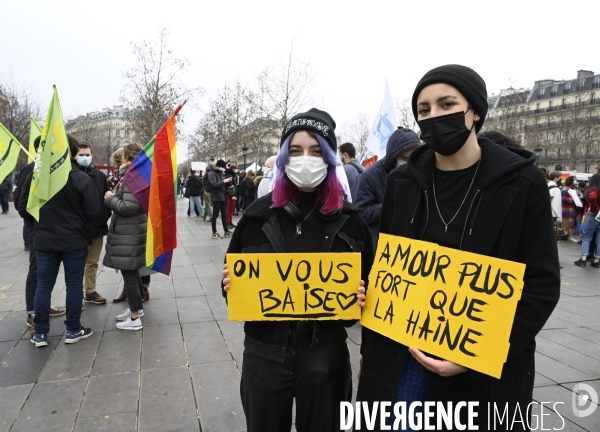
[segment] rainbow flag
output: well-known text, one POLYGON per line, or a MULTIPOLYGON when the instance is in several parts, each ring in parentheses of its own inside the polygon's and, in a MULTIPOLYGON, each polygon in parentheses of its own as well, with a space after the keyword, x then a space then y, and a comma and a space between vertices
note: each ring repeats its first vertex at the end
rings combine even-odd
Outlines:
POLYGON ((136 157, 123 179, 124 183, 136 198, 148 215, 146 243, 146 267, 166 275, 170 275, 173 250, 177 247, 176 230, 177 163, 176 154, 175 117, 185 103, 177 107, 173 113, 152 139, 136 157))

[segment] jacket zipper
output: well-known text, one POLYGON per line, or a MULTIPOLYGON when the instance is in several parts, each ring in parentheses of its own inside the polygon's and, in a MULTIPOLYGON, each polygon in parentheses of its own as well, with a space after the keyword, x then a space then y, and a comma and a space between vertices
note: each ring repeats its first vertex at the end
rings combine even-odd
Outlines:
POLYGON ((421 235, 420 239, 423 239, 424 234, 428 223, 429 217, 429 206, 428 199, 427 190, 424 190, 424 192, 426 199, 426 221, 421 235))
POLYGON ((461 238, 459 249, 462 250, 462 246, 469 219, 474 202, 475 202, 480 191, 478 188, 474 197, 469 208, 469 209, 465 222, 465 224, 461 238))

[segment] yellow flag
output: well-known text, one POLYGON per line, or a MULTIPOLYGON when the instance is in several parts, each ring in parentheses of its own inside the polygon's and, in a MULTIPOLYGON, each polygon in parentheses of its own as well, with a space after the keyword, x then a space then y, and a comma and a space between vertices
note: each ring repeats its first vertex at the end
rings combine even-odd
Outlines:
POLYGON ((63 188, 67 182, 71 168, 72 168, 70 150, 56 87, 54 85, 54 93, 45 121, 34 169, 27 206, 27 211, 39 222, 40 208, 63 188))
MULTIPOLYGON (((35 158, 36 152, 35 148, 34 147, 34 142, 35 138, 36 138, 42 134, 42 129, 37 122, 32 116, 31 119, 30 131, 29 144, 29 154, 35 158)), ((32 162, 35 160, 30 157, 30 161, 32 162)))
POLYGON ((0 182, 4 180, 14 169, 17 163, 19 152, 20 154, 20 144, 14 136, 7 130, 5 126, 0 123, 0 182))

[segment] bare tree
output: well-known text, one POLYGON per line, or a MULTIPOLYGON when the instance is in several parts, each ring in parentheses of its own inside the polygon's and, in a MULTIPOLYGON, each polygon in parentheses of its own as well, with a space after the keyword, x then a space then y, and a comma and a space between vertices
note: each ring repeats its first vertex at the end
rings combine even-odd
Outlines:
POLYGON ((412 130, 416 130, 417 124, 413 113, 410 99, 406 98, 401 102, 396 98, 396 112, 398 116, 398 124, 412 130))
MULTIPOLYGON (((0 83, 0 121, 26 149, 28 147, 30 126, 32 116, 38 120, 41 118, 41 110, 39 102, 34 97, 28 88, 17 83, 12 79, 3 79, 0 83)), ((17 165, 17 169, 19 169, 28 162, 27 156, 22 151, 17 165)))
POLYGON ((184 57, 176 57, 168 45, 169 31, 163 28, 158 31, 158 39, 153 41, 145 40, 139 45, 133 43, 132 50, 137 59, 137 64, 123 75, 127 81, 121 93, 120 99, 127 109, 131 129, 135 134, 136 139, 144 144, 150 141, 159 128, 167 119, 177 105, 187 98, 194 96, 201 96, 204 92, 203 87, 188 88, 181 78, 191 63, 184 57))
POLYGON ((244 145, 248 148, 247 161, 256 162, 260 165, 270 154, 272 136, 277 135, 278 123, 267 118, 261 117, 261 109, 260 102, 255 92, 242 84, 239 80, 235 80, 233 84, 225 86, 218 94, 216 98, 210 101, 210 108, 203 116, 195 132, 189 139, 191 152, 196 157, 219 156, 225 159, 231 159, 240 164, 238 158, 244 145))
POLYGON ((277 66, 265 68, 258 76, 260 104, 264 117, 278 121, 281 129, 292 116, 299 112, 305 105, 311 101, 314 82, 310 62, 303 60, 295 55, 293 41, 289 53, 277 66))
POLYGON ((366 141, 369 135, 371 126, 367 117, 365 113, 359 113, 356 118, 354 122, 349 126, 351 140, 354 145, 356 149, 356 154, 361 155, 363 151, 366 141))

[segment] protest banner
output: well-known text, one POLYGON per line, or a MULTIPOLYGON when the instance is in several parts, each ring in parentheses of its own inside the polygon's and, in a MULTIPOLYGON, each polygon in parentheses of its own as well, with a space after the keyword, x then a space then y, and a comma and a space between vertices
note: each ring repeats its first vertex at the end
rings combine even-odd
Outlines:
POLYGON ((444 247, 432 243, 384 234, 380 234, 375 260, 370 275, 365 307, 362 312, 361 324, 368 328, 407 346, 414 346, 427 353, 494 377, 499 378, 509 350, 509 340, 517 304, 521 296, 525 269, 523 264, 444 247))
POLYGON ((357 296, 361 277, 361 255, 357 253, 282 253, 250 254, 226 254, 230 277, 228 297, 229 321, 317 320, 360 319, 360 312, 357 296))
POLYGON ((191 169, 194 171, 201 171, 205 172, 207 164, 204 162, 191 162, 191 169))

